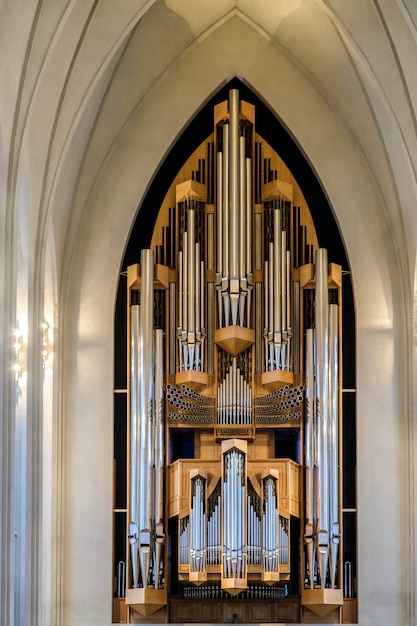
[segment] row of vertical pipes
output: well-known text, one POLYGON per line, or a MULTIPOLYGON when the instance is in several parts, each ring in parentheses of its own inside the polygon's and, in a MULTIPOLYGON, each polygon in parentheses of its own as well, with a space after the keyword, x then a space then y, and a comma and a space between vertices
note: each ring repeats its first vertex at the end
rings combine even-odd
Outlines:
POLYGON ((182 235, 182 249, 178 253, 178 279, 179 283, 178 318, 179 364, 180 371, 187 370, 203 371, 204 363, 205 315, 205 298, 204 263, 201 259, 201 245, 196 239, 196 209, 193 201, 186 201, 186 227, 182 235))
POLYGON ((191 572, 202 572, 205 570, 206 562, 207 545, 206 524, 205 484, 205 478, 198 476, 192 479, 192 489, 190 515, 191 536, 190 541, 190 557, 189 559, 191 572))
POLYGON ((253 286, 252 269, 252 254, 251 250, 252 240, 252 192, 251 157, 246 155, 246 136, 240 132, 239 115, 239 90, 230 90, 229 95, 229 121, 222 126, 222 149, 217 152, 217 274, 219 328, 231 325, 250 326, 251 290, 253 286))
POLYGON ((262 551, 263 563, 263 568, 264 572, 279 572, 279 534, 277 533, 279 521, 277 482, 276 478, 269 476, 263 480, 264 497, 263 526, 263 547, 262 551))
POLYGON ((233 357, 229 370, 226 374, 225 378, 218 387, 217 394, 217 424, 252 424, 252 391, 250 386, 246 381, 244 375, 238 366, 236 357, 233 357))
POLYGON ((275 201, 273 211, 273 236, 270 241, 266 242, 267 250, 267 257, 264 263, 264 307, 265 329, 264 333, 265 343, 264 355, 265 359, 265 372, 279 369, 289 371, 291 363, 291 340, 292 336, 291 323, 291 259, 290 252, 287 248, 287 232, 283 227, 282 212, 279 201, 275 201))
POLYGON ((220 480, 207 502, 207 509, 204 496, 206 488, 205 479, 199 475, 191 479, 192 488, 190 516, 181 520, 180 529, 180 563, 185 563, 187 549, 190 572, 204 572, 207 565, 220 565, 220 550, 222 545, 223 567, 223 576, 227 579, 246 579, 246 564, 262 564, 264 572, 279 572, 279 564, 288 564, 289 544, 288 520, 279 515, 278 492, 278 477, 267 475, 262 482, 262 501, 249 481, 245 481, 245 454, 237 449, 233 448, 224 454, 224 474, 222 490, 220 480))
POLYGON ((316 583, 315 572, 319 573, 321 587, 336 588, 337 565, 340 535, 339 524, 338 429, 338 304, 329 304, 328 293, 328 271, 327 250, 318 249, 316 259, 315 307, 315 328, 306 330, 306 394, 305 435, 306 497, 306 510, 305 538, 308 586, 313 589, 316 583))
POLYGON ((131 550, 132 572, 132 587, 147 587, 151 582, 157 589, 163 576, 163 545, 165 540, 163 526, 163 471, 164 459, 163 440, 164 434, 163 395, 163 330, 153 328, 154 284, 154 267, 152 250, 143 250, 141 254, 141 270, 142 278, 140 304, 131 305, 131 418, 130 422, 131 438, 130 460, 131 464, 130 507, 130 524, 129 539, 131 550))
POLYGON ((245 475, 245 455, 237 449, 232 449, 224 455, 223 509, 223 533, 224 543, 223 566, 223 574, 225 578, 243 579, 246 575, 246 533, 245 498, 246 494, 245 475))

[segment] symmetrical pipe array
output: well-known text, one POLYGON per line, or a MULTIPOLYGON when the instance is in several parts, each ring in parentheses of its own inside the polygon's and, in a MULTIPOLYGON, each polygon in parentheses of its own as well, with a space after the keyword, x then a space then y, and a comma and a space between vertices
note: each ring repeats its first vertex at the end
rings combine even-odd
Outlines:
POLYGON ((252 424, 252 391, 243 374, 238 366, 236 357, 233 357, 231 364, 223 382, 218 386, 217 397, 217 424, 252 424))
POLYGON ((265 371, 280 370, 290 370, 291 358, 291 339, 292 335, 291 324, 291 263, 290 252, 287 248, 287 233, 283 226, 282 213, 279 200, 273 204, 273 236, 270 241, 265 243, 267 247, 267 258, 264 262, 264 307, 265 329, 264 335, 265 339, 265 371))
POLYGON ((202 371, 204 363, 205 313, 205 301, 204 292, 205 288, 204 273, 204 263, 201 259, 200 243, 196 239, 196 209, 193 201, 188 201, 186 211, 186 228, 183 232, 182 239, 182 249, 178 254, 178 283, 179 294, 178 317, 179 364, 181 370, 193 370, 202 371))
POLYGON ((240 128, 239 119, 239 90, 231 90, 229 94, 229 122, 223 124, 222 149, 217 152, 217 272, 216 281, 218 292, 219 327, 233 325, 250 326, 250 312, 251 290, 253 286, 252 267, 252 228, 252 188, 251 157, 246 155, 246 139, 240 128))
POLYGON ((306 330, 306 400, 305 433, 306 497, 306 515, 305 538, 308 585, 313 589, 315 582, 315 572, 318 568, 321 587, 335 588, 339 542, 339 532, 338 422, 338 307, 335 303, 329 306, 328 291, 328 273, 327 250, 318 249, 316 259, 315 309, 315 329, 306 330))
MULTIPOLYGON (((259 480, 247 467, 246 440, 256 436, 257 425, 269 431, 282 422, 300 421, 305 399, 305 545, 307 586, 336 587, 338 580, 339 521, 338 426, 338 305, 329 305, 327 251, 317 250, 315 277, 314 306, 304 306, 309 298, 301 298, 302 289, 311 289, 291 280, 291 209, 289 201, 274 190, 261 211, 252 205, 252 153, 253 139, 251 121, 239 118, 239 91, 230 90, 227 114, 217 128, 217 162, 216 191, 209 195, 216 208, 204 211, 204 203, 190 198, 180 204, 178 257, 174 238, 177 207, 169 212, 170 267, 177 257, 177 274, 172 266, 165 286, 163 271, 158 277, 169 295, 159 298, 154 294, 154 258, 151 249, 141 252, 140 304, 131 304, 130 517, 131 587, 159 587, 163 581, 164 517, 163 508, 164 426, 164 360, 163 331, 153 326, 170 313, 166 327, 168 360, 166 394, 170 420, 214 430, 218 439, 230 438, 222 443, 222 469, 213 481, 202 469, 190 476, 189 511, 181 507, 174 513, 179 515, 179 563, 196 584, 206 581, 205 572, 221 574, 223 588, 236 594, 246 586, 247 577, 262 572, 262 581, 274 584, 289 573, 291 507, 280 504, 277 464, 272 463, 259 480), (312 322, 305 334, 305 387, 289 385, 277 389, 263 373, 287 369, 302 378, 301 339, 304 332, 302 314, 312 322), (218 290, 218 323, 223 339, 216 338, 214 288, 218 290), (209 376, 191 374, 176 376, 187 370, 203 372, 205 362, 209 376), (254 333, 225 326, 250 326, 253 317, 254 333), (176 382, 187 380, 191 386, 175 386, 176 382), (253 283, 252 245, 256 283, 253 283), (159 317, 155 317, 155 303, 159 303, 159 317), (275 391, 260 391, 260 384, 275 391)), ((286 186, 272 186, 276 171, 263 184, 284 193, 286 186)), ((262 203, 263 186, 258 179, 257 205, 262 203)), ((261 164, 259 147, 257 161, 259 179, 261 164)), ((277 375, 280 380, 291 380, 292 376, 277 375)))
POLYGON ((150 582, 158 589, 163 572, 162 548, 164 543, 163 516, 163 476, 164 452, 163 448, 164 432, 163 401, 163 332, 158 329, 154 331, 153 326, 154 267, 153 262, 153 251, 144 249, 141 254, 141 267, 142 277, 140 305, 131 305, 131 400, 130 499, 130 528, 129 537, 131 549, 132 573, 131 587, 147 587, 150 582))
POLYGON ((241 579, 246 577, 246 500, 245 469, 245 455, 237 449, 232 449, 224 454, 223 510, 223 574, 226 579, 241 579))

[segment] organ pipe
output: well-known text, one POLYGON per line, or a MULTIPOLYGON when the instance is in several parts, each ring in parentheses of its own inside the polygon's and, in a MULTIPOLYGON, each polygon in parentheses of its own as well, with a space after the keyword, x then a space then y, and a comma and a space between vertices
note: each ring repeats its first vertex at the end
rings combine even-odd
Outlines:
POLYGON ((321 585, 325 588, 328 568, 329 542, 329 459, 328 455, 329 435, 329 409, 328 402, 329 384, 328 339, 328 274, 327 253, 326 249, 318 249, 316 257, 315 317, 316 340, 315 345, 316 369, 316 411, 318 484, 317 491, 317 551, 321 585))

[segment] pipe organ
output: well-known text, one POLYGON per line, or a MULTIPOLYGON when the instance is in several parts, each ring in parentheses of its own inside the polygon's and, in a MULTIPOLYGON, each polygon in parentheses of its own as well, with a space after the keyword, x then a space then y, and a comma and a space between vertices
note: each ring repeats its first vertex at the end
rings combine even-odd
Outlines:
POLYGON ((285 584, 301 591, 301 603, 320 617, 343 604, 341 550, 339 451, 341 335, 341 267, 328 262, 326 250, 319 247, 311 215, 299 188, 280 158, 255 132, 255 107, 239 99, 239 91, 232 89, 228 100, 215 106, 213 132, 178 174, 158 214, 150 249, 142 250, 140 263, 128 267, 129 355, 129 528, 130 564, 127 570, 126 604, 144 617, 169 603, 169 575, 173 570, 184 589, 184 597, 199 597, 191 588, 232 597, 259 591, 258 598, 276 598, 285 584), (277 443, 290 432, 294 446, 286 457, 276 453, 277 443))

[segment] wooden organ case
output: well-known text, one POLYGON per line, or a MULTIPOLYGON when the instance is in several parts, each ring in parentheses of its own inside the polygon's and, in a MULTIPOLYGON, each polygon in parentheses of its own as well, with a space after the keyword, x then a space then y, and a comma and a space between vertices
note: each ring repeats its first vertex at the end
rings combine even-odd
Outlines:
POLYGON ((341 267, 329 262, 326 249, 319 248, 313 221, 301 191, 283 161, 256 132, 254 106, 240 99, 238 90, 231 89, 228 100, 214 107, 213 132, 179 171, 158 213, 150 248, 141 251, 140 263, 128 266, 128 439, 126 589, 127 621, 142 622, 151 615, 162 622, 260 622, 339 621, 342 617, 343 598, 340 491, 341 351, 341 316, 342 294, 341 267))

